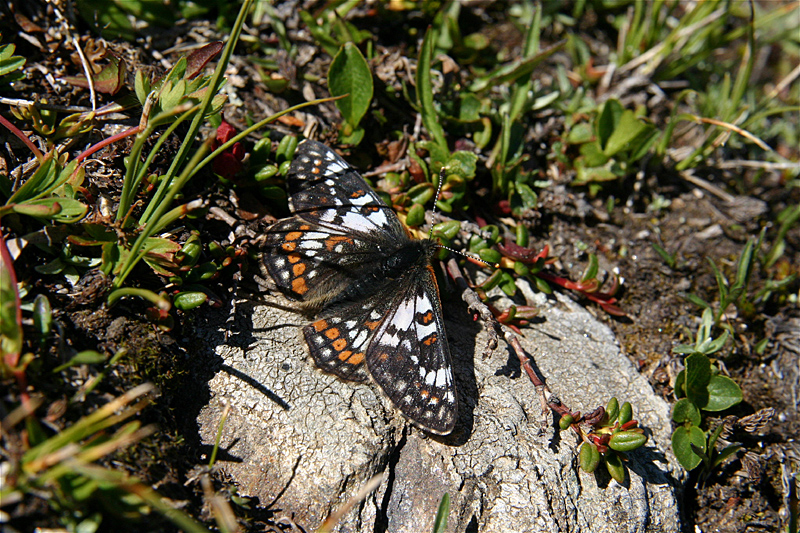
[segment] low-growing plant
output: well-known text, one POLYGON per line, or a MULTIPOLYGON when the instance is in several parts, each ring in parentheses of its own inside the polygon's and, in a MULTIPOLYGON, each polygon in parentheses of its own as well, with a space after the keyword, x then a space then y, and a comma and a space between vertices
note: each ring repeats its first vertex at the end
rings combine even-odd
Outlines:
POLYGON ((711 471, 725 459, 738 450, 738 446, 730 446, 718 452, 715 447, 720 432, 704 431, 705 423, 702 413, 718 413, 736 405, 742 401, 742 390, 731 378, 720 374, 720 368, 714 364, 710 356, 720 351, 725 345, 728 339, 728 331, 724 330, 719 337, 712 337, 712 331, 715 326, 714 314, 710 308, 705 308, 694 344, 682 344, 673 349, 674 353, 685 355, 684 363, 685 369, 680 372, 676 378, 674 389, 675 395, 678 400, 673 407, 672 418, 678 426, 674 431, 672 437, 673 450, 681 465, 688 470, 694 469, 702 462, 706 472, 711 471))
POLYGON ((602 461, 613 479, 620 483, 624 482, 627 469, 624 463, 625 454, 643 446, 647 440, 642 428, 638 427, 638 421, 633 419, 633 407, 628 401, 620 405, 616 397, 612 397, 605 408, 601 407, 583 416, 579 413, 565 413, 559 421, 559 427, 563 430, 571 428, 578 434, 581 440, 579 455, 579 467, 587 473, 594 473, 602 461))

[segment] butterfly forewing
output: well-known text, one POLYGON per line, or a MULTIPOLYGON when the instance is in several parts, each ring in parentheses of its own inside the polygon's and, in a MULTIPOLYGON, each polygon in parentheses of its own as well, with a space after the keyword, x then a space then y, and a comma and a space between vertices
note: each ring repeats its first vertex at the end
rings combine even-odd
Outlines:
POLYGON ((403 229, 396 215, 366 183, 356 170, 328 147, 314 141, 306 140, 300 146, 290 169, 291 178, 288 182, 290 198, 290 210, 301 217, 334 228, 347 228, 350 232, 364 235, 369 238, 384 239, 388 236, 407 238, 403 229))
POLYGON ((431 432, 445 434, 451 432, 456 419, 456 393, 436 283, 430 261, 434 248, 430 241, 415 241, 408 236, 398 218, 352 167, 325 145, 308 140, 300 143, 287 179, 292 217, 276 223, 267 230, 264 260, 266 269, 278 288, 319 315, 302 330, 312 356, 319 367, 345 379, 363 381, 370 375, 400 411, 417 424, 431 432))

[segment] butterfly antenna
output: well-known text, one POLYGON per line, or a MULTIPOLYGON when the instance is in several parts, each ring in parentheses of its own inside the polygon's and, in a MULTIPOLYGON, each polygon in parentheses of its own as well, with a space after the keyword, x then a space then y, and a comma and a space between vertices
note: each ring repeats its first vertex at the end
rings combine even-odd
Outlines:
MULTIPOLYGON (((498 268, 501 266, 496 263, 492 264, 485 261, 473 254, 453 249, 437 242, 437 247, 444 249, 456 254, 463 256, 471 260, 493 268, 498 268)), ((432 209, 432 213, 436 213, 436 207, 446 175, 446 169, 444 166, 439 173, 439 182, 434 199, 434 204, 432 209)), ((431 228, 429 234, 429 239, 433 240, 433 224, 431 224, 431 228)))

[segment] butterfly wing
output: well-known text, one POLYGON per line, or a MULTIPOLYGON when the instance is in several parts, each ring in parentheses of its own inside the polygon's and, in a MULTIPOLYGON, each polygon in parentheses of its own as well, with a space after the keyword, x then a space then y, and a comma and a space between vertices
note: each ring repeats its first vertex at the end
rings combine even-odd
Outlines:
POLYGON ((452 431, 457 417, 457 399, 448 346, 434 273, 430 266, 419 266, 404 280, 380 325, 375 332, 366 354, 366 362, 370 374, 400 411, 408 417, 429 431, 439 434, 447 434, 452 431))

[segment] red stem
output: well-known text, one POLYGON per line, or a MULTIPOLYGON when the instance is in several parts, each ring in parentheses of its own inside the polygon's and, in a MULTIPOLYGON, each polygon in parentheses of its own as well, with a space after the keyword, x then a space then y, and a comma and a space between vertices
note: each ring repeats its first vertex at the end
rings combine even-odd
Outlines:
POLYGON ((4 125, 7 129, 22 141, 33 153, 37 159, 37 160, 41 161, 44 156, 41 152, 31 140, 20 130, 14 125, 6 119, 0 114, 0 124, 4 125))

